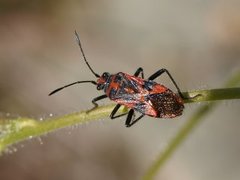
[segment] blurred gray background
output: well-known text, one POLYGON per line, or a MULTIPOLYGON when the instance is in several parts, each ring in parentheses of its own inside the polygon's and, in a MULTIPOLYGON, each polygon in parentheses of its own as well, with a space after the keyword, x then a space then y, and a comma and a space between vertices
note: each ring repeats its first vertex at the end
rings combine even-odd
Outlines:
MULTIPOLYGON (((74 37, 74 30, 78 31, 87 57, 94 70, 100 74, 106 71, 113 73, 121 71, 132 74, 138 67, 144 67, 146 77, 163 67, 169 70, 183 91, 201 89, 220 88, 229 77, 240 68, 240 0, 210 0, 206 1, 200 0, 158 0, 123 0, 119 1, 103 0, 62 0, 58 1, 36 0, 0 0, 0 111, 2 116, 25 116, 40 119, 48 118, 51 113, 55 116, 92 108, 91 99, 103 93, 98 91, 91 85, 84 85, 72 87, 48 98, 48 93, 58 87, 77 80, 91 80, 95 79, 83 61, 74 37)), ((9 148, 9 152, 0 157, 0 179, 37 180, 47 179, 56 180, 67 179, 90 180, 94 179, 115 180, 132 180, 139 179, 161 151, 166 147, 169 141, 186 121, 202 103, 187 105, 182 116, 171 120, 157 119, 145 117, 132 128, 124 128, 125 117, 112 121, 108 118, 82 126, 70 127, 35 139, 31 139, 9 148)), ((158 175, 157 179, 170 180, 223 180, 227 179, 236 180, 240 179, 239 104, 237 100, 223 102, 213 111, 205 119, 178 150, 158 175)), ((170 81, 165 76, 157 80, 167 86, 174 89, 170 81)), ((100 104, 109 104, 108 99, 100 104)))

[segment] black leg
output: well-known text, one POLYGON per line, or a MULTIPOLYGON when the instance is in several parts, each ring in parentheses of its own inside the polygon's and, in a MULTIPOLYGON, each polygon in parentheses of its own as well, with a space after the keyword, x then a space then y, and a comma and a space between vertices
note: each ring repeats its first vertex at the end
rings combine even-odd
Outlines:
POLYGON ((126 127, 131 127, 133 125, 143 117, 144 117, 144 114, 140 115, 137 119, 134 119, 135 113, 134 115, 134 111, 132 108, 129 112, 125 123, 126 127))
POLYGON ((175 86, 179 94, 183 99, 184 97, 181 92, 178 86, 175 81, 171 75, 168 71, 167 69, 161 69, 159 70, 149 77, 148 80, 154 80, 155 79, 165 72, 166 74, 167 72, 167 74, 175 86))
POLYGON ((134 76, 138 77, 141 72, 141 76, 143 80, 144 78, 144 73, 142 68, 140 68, 142 67, 138 68, 136 72, 135 71, 134 76))
POLYGON ((127 117, 126 121, 125 122, 126 127, 129 127, 129 125, 131 122, 134 115, 134 111, 135 110, 131 109, 128 114, 127 117))
POLYGON ((99 106, 98 105, 96 102, 105 98, 107 98, 107 95, 104 94, 104 95, 99 96, 93 99, 92 102, 94 105, 95 106, 91 109, 94 109, 99 106))
POLYGON ((116 114, 118 110, 121 106, 120 104, 117 104, 111 113, 110 116, 111 119, 114 119, 125 115, 129 113, 125 113, 115 116, 115 114, 116 114))
POLYGON ((130 127, 140 120, 142 118, 146 115, 143 114, 141 115, 136 119, 126 126, 126 127, 130 127))

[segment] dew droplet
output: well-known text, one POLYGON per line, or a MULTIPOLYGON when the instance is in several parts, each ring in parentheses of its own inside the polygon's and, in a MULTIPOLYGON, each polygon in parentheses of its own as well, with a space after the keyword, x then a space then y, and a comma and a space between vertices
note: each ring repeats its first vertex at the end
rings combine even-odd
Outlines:
POLYGON ((39 137, 37 138, 41 146, 42 144, 43 146, 43 142, 41 137, 39 137))
POLYGON ((48 115, 51 117, 54 115, 51 113, 48 115))

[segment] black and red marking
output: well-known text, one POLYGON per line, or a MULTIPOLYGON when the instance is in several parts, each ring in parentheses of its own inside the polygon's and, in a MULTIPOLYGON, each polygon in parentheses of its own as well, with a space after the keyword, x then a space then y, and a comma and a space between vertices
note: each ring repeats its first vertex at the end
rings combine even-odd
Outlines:
POLYGON ((92 101, 95 109, 98 105, 96 102, 105 98, 109 98, 111 100, 116 102, 117 104, 111 113, 109 118, 114 119, 127 114, 126 122, 125 123, 126 127, 130 127, 134 124, 144 116, 146 115, 157 118, 173 118, 181 115, 184 108, 183 96, 178 86, 174 80, 169 72, 165 69, 161 69, 156 72, 147 79, 144 79, 144 73, 142 68, 138 68, 134 75, 130 75, 122 72, 116 74, 112 74, 104 72, 101 76, 94 72, 88 63, 84 54, 80 41, 78 34, 75 32, 78 44, 83 55, 84 60, 91 71, 94 75, 98 78, 97 81, 78 81, 67 85, 53 91, 48 95, 51 95, 69 86, 80 83, 91 83, 97 86, 97 90, 103 90, 104 94, 93 99, 92 101), (161 84, 157 83, 153 80, 162 75, 163 73, 167 74, 175 86, 179 94, 174 93, 168 88, 161 84), (127 107, 130 109, 128 113, 117 115, 116 114, 119 109, 122 105, 127 107), (139 117, 135 118, 135 110, 141 114, 139 117), (141 77, 138 76, 141 74, 141 77))

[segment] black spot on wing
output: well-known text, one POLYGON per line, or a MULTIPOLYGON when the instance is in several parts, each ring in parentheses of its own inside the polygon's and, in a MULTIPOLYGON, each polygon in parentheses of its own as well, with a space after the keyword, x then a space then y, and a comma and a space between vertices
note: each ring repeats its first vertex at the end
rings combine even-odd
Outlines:
POLYGON ((116 95, 117 90, 113 88, 111 89, 109 94, 110 98, 117 96, 116 95))
POLYGON ((155 84, 156 86, 156 82, 150 80, 148 81, 144 81, 144 88, 149 91, 151 91, 153 88, 155 84))
POLYGON ((114 79, 114 82, 117 83, 121 83, 124 75, 122 74, 124 73, 117 73, 114 79))
POLYGON ((141 103, 137 103, 134 108, 135 110, 143 114, 145 114, 145 111, 147 107, 146 103, 140 102, 141 103))

